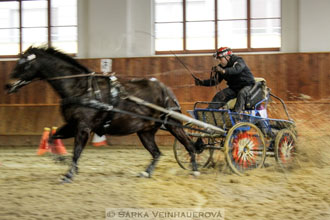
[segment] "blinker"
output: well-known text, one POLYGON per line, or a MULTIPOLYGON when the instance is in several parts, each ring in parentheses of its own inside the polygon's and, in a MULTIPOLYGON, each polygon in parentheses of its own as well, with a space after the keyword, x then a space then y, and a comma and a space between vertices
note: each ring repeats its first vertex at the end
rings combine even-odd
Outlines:
POLYGON ((36 57, 36 55, 34 54, 32 54, 28 56, 27 59, 29 61, 31 61, 35 59, 36 57))

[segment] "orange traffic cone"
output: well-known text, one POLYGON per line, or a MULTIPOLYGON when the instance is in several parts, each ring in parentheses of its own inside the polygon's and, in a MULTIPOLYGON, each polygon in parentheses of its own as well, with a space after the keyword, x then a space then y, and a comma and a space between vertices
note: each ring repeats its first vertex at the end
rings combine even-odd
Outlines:
POLYGON ((42 155, 47 152, 49 152, 48 140, 49 138, 50 132, 50 128, 45 127, 40 141, 39 147, 37 153, 38 155, 42 155))
MULTIPOLYGON (((65 147, 61 139, 54 139, 54 141, 50 147, 52 153, 54 154, 63 155, 67 154, 66 148, 65 147)), ((56 134, 55 133, 57 129, 57 127, 52 127, 52 134, 56 134)))
POLYGON ((106 146, 107 144, 106 137, 105 135, 101 136, 98 136, 95 132, 92 140, 92 145, 95 147, 106 146))

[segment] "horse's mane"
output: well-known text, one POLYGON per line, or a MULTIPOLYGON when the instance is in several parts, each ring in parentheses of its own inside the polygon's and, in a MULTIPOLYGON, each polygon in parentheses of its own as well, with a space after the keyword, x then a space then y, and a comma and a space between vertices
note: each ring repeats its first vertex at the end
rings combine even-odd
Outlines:
POLYGON ((80 69, 84 72, 86 73, 90 73, 91 71, 86 67, 81 64, 70 56, 64 53, 59 50, 52 47, 40 46, 42 47, 32 47, 28 49, 28 51, 33 52, 39 54, 37 53, 43 52, 49 54, 58 58, 80 69))

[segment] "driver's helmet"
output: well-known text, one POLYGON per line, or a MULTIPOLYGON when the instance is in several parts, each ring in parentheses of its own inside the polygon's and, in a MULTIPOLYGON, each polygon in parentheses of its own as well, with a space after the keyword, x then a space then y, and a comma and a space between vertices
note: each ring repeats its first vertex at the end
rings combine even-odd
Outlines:
POLYGON ((218 59, 226 56, 229 55, 229 56, 233 54, 231 48, 227 47, 220 47, 213 56, 218 59))

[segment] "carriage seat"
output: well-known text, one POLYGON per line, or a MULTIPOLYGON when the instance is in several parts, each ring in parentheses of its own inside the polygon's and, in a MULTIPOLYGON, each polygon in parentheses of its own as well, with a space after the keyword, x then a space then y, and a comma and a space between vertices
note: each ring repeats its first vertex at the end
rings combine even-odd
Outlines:
MULTIPOLYGON (((255 105, 263 99, 265 99, 267 94, 266 81, 264 78, 259 77, 255 77, 255 83, 251 90, 249 92, 249 97, 246 98, 248 99, 246 102, 245 109, 247 110, 251 110, 255 109, 255 105)), ((226 108, 231 110, 234 109, 235 104, 237 99, 235 98, 228 101, 225 106, 227 106, 226 108)))

